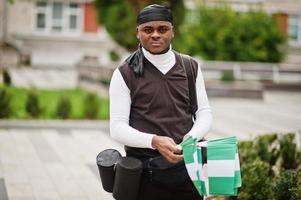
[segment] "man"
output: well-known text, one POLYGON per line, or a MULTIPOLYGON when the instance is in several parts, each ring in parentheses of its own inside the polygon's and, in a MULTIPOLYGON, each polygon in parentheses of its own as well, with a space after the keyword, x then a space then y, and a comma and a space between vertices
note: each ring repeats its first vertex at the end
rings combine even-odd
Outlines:
MULTIPOLYGON (((158 5, 150 5, 141 10, 137 18, 137 30, 136 35, 140 43, 137 51, 131 55, 128 59, 115 70, 112 77, 110 87, 110 128, 111 136, 125 146, 127 156, 133 156, 145 162, 149 159, 161 155, 170 163, 179 163, 183 161, 183 157, 180 153, 179 143, 189 136, 200 139, 208 132, 211 125, 212 117, 204 84, 204 81, 199 63, 192 59, 193 67, 196 77, 196 92, 198 108, 194 122, 189 106, 190 102, 187 78, 184 67, 181 63, 181 59, 180 55, 172 50, 171 43, 174 36, 173 22, 172 15, 169 9, 164 6, 158 5)), ((181 185, 174 186, 170 185, 157 185, 151 180, 147 176, 143 175, 141 183, 139 199, 174 200, 179 199, 183 200, 202 199, 197 193, 189 179, 181 185)))

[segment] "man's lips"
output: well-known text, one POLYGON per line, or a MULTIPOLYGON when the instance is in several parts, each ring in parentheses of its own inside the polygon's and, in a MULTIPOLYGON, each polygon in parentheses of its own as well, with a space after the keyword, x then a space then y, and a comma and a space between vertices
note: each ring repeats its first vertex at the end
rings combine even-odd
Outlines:
POLYGON ((152 41, 151 46, 156 47, 157 47, 161 46, 161 43, 155 42, 153 42, 152 41))

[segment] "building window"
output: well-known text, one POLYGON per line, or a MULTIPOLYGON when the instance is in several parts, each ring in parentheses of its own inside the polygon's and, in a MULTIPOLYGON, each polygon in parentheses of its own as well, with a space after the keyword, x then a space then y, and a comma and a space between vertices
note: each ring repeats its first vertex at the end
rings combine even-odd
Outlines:
POLYGON ((79 25, 78 20, 79 22, 79 14, 80 14, 79 12, 80 8, 79 10, 79 5, 74 3, 70 3, 69 6, 69 14, 68 12, 69 24, 68 22, 69 28, 70 30, 74 30, 78 29, 79 25))
POLYGON ((46 10, 47 10, 46 6, 47 6, 46 2, 37 2, 37 3, 36 7, 37 5, 36 21, 36 27, 39 29, 45 29, 46 27, 46 10))
POLYGON ((37 16, 37 28, 40 29, 44 29, 46 26, 46 21, 45 14, 43 13, 38 13, 37 16))
POLYGON ((56 32, 61 32, 63 28, 63 7, 62 3, 53 3, 52 10, 52 30, 56 32))
POLYGON ((300 41, 301 39, 300 31, 301 27, 300 25, 301 21, 301 17, 297 15, 290 15, 289 17, 288 26, 289 26, 288 30, 289 38, 294 41, 300 41))
POLYGON ((36 4, 36 23, 35 27, 38 32, 63 34, 68 33, 81 33, 81 26, 82 13, 80 5, 77 3, 70 3, 54 2, 38 1, 36 4))

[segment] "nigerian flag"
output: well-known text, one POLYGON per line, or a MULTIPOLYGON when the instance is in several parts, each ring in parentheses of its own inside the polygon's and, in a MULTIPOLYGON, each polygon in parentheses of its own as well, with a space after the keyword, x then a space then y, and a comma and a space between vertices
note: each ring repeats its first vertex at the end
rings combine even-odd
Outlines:
POLYGON ((231 137, 201 142, 198 143, 197 140, 190 137, 181 143, 183 150, 184 159, 187 170, 190 177, 194 185, 197 189, 200 195, 205 195, 203 196, 212 195, 237 195, 237 190, 241 185, 241 179, 239 159, 238 153, 237 142, 236 137, 231 137), (202 154, 206 152, 207 161, 205 161, 202 154), (207 147, 207 151, 203 150, 207 147))

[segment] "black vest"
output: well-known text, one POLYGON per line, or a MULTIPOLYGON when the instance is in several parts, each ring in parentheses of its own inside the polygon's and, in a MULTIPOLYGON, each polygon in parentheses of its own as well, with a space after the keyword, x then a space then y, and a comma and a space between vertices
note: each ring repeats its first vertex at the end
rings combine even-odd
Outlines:
MULTIPOLYGON (((131 99, 131 107, 129 119, 129 125, 138 130, 143 132, 155 134, 161 136, 166 136, 171 137, 178 145, 182 140, 184 135, 188 133, 192 127, 193 123, 189 105, 190 103, 188 85, 186 74, 180 61, 180 57, 176 52, 176 64, 164 75, 152 64, 144 57, 144 72, 142 76, 136 75, 132 69, 124 62, 119 68, 125 82, 130 91, 131 99)), ((159 155, 159 151, 155 150, 143 148, 137 148, 126 146, 125 148, 127 155, 143 158, 154 157, 159 155)), ((196 78, 197 70, 197 62, 193 59, 193 71, 196 78)))

